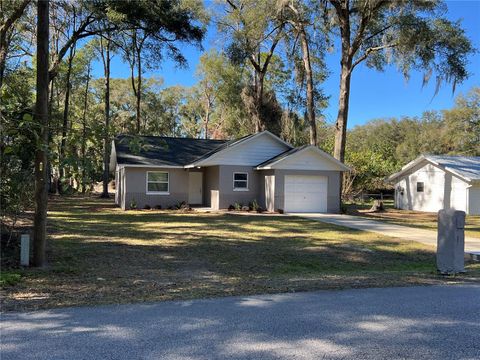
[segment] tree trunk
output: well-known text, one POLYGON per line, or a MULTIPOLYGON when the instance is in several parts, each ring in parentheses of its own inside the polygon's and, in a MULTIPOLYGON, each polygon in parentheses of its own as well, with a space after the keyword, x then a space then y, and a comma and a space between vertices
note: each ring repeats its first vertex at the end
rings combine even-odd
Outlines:
POLYGON ((350 16, 349 1, 340 4, 334 3, 340 26, 341 44, 341 66, 340 83, 339 104, 335 129, 334 157, 339 161, 344 162, 345 155, 346 135, 346 129, 347 125, 351 76, 353 55, 351 53, 351 39, 350 16))
POLYGON ((138 39, 137 34, 137 30, 133 30, 132 35, 132 41, 131 48, 132 54, 130 58, 129 56, 129 61, 131 73, 131 82, 134 95, 136 99, 136 133, 140 135, 141 129, 141 98, 142 76, 142 70, 141 55, 143 44, 144 39, 138 39), (137 64, 137 78, 135 81, 134 69, 135 71, 135 64, 137 64))
POLYGON ((109 134, 110 107, 110 65, 110 37, 107 40, 105 51, 105 55, 103 58, 104 62, 105 82, 105 118, 104 141, 104 153, 103 190, 101 196, 103 198, 109 198, 108 188, 109 178, 110 147, 109 134))
POLYGON ((137 134, 140 134, 141 128, 141 98, 142 76, 141 55, 141 48, 137 48, 137 83, 136 102, 136 106, 137 128, 137 134))
POLYGON ((9 37, 9 33, 11 29, 14 25, 17 20, 21 17, 31 0, 24 0, 20 3, 16 3, 17 6, 13 12, 8 18, 4 19, 3 23, 0 27, 0 90, 3 84, 4 73, 6 66, 6 61, 9 47, 10 43, 9 37))
POLYGON ((210 105, 207 105, 206 113, 205 117, 204 126, 204 138, 207 139, 209 138, 208 133, 208 128, 210 116, 210 105))
POLYGON ((255 103, 256 111, 255 132, 257 133, 262 131, 265 129, 265 125, 263 119, 262 112, 263 104, 264 82, 264 78, 265 74, 263 73, 258 73, 257 76, 256 86, 255 103))
MULTIPOLYGON (((58 190, 58 186, 59 176, 58 169, 51 166, 51 159, 48 159, 47 166, 47 174, 48 180, 47 191, 50 193, 54 193, 59 196, 58 190)), ((48 109, 48 115, 49 119, 52 119, 52 113, 54 101, 55 94, 55 90, 56 80, 49 77, 49 86, 48 109)), ((51 143, 53 135, 58 135, 59 131, 59 122, 57 117, 57 119, 54 126, 53 123, 49 123, 49 138, 48 142, 51 143)))
POLYGON ((86 190, 86 136, 87 130, 86 119, 88 100, 89 85, 91 68, 91 64, 89 64, 87 70, 87 78, 85 87, 84 102, 84 106, 82 120, 82 142, 81 146, 82 164, 82 170, 81 174, 82 194, 84 194, 86 190))
POLYGON ((204 129, 204 138, 207 139, 209 138, 208 133, 208 127, 210 119, 210 111, 212 104, 212 103, 209 93, 208 95, 208 90, 205 89, 204 93, 205 97, 205 110, 204 129))
POLYGON ((33 237, 33 265, 39 267, 44 266, 46 261, 46 230, 47 208, 47 151, 49 134, 48 127, 48 91, 49 79, 48 75, 49 61, 49 4, 48 0, 39 0, 37 3, 37 52, 36 99, 36 105, 35 109, 37 122, 40 126, 40 136, 35 155, 35 207, 33 237))
POLYGON ((352 62, 348 60, 342 60, 340 79, 340 84, 339 105, 337 118, 335 128, 335 140, 334 157, 344 163, 345 156, 346 134, 348 114, 349 104, 350 85, 351 75, 351 70, 352 62))
POLYGON ((71 83, 70 83, 73 60, 75 53, 74 44, 70 50, 68 61, 68 65, 66 77, 66 91, 65 96, 63 117, 62 132, 60 149, 59 158, 59 178, 57 182, 57 188, 59 193, 62 193, 62 180, 65 176, 65 167, 63 163, 65 159, 65 152, 67 132, 68 126, 69 104, 70 95, 71 89, 71 83))
POLYGON ((8 43, 6 40, 6 33, 7 32, 3 33, 4 32, 0 33, 0 89, 1 89, 3 85, 3 81, 6 64, 6 60, 8 48, 8 43))
POLYGON ((311 65, 310 55, 308 41, 306 33, 304 28, 302 27, 300 31, 300 38, 302 49, 303 59, 305 71, 306 79, 306 91, 307 113, 308 121, 310 128, 310 144, 316 146, 317 146, 317 132, 315 114, 314 94, 313 75, 311 65))

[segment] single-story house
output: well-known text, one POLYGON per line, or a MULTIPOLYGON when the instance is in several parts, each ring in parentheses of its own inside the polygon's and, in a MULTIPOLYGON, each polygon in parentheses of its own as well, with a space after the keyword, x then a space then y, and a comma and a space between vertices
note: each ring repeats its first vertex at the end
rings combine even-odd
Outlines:
POLYGON ((387 179, 395 184, 395 207, 399 209, 433 212, 450 208, 464 211, 470 215, 480 215, 480 157, 422 155, 406 165, 398 172, 387 179))
POLYGON ((301 212, 329 212, 336 213, 340 211, 340 184, 343 172, 349 168, 315 146, 294 147, 268 131, 264 131, 232 141, 148 136, 119 136, 113 141, 110 166, 110 170, 115 172, 115 202, 123 209, 130 209, 134 203, 138 208, 159 206, 163 208, 184 202, 220 210, 236 203, 247 205, 255 200, 262 207, 270 211, 301 212))

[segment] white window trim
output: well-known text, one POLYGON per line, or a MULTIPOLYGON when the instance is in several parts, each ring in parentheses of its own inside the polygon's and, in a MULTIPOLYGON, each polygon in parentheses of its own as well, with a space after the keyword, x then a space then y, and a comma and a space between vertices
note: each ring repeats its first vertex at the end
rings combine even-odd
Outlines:
MULTIPOLYGON (((248 172, 233 172, 232 179, 233 191, 249 191, 249 176, 248 172), (246 176, 246 187, 244 188, 236 188, 235 185, 235 175, 237 174, 245 174, 246 176)), ((244 181, 242 180, 236 180, 239 181, 244 181)))
MULTIPOLYGON (((146 174, 146 194, 149 195, 170 195, 169 188, 170 176, 168 171, 147 171, 146 174), (168 178, 167 183, 167 191, 149 191, 148 188, 148 182, 149 184, 148 177, 149 173, 166 173, 168 178)), ((156 182, 159 183, 165 183, 163 182, 156 182)))

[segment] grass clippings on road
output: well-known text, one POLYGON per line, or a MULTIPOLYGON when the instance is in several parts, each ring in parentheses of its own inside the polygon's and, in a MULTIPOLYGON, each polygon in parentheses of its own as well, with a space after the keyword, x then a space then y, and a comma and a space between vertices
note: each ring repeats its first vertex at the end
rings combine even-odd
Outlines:
POLYGON ((114 207, 111 200, 75 197, 67 198, 56 197, 50 202, 48 218, 49 246, 49 266, 44 269, 31 269, 12 271, 22 277, 10 284, 4 284, 2 292, 3 310, 24 310, 68 306, 200 298, 206 297, 360 287, 374 287, 442 283, 446 281, 480 281, 480 264, 469 264, 467 275, 446 279, 436 275, 434 249, 424 245, 294 217, 266 216, 238 216, 221 213, 182 213, 164 210, 123 211, 114 207))

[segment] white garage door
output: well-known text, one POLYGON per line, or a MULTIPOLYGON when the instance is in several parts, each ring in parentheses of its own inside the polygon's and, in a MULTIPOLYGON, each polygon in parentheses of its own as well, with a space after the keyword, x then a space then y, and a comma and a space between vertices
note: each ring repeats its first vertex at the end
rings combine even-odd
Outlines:
POLYGON ((289 212, 327 212, 327 191, 328 179, 324 176, 301 176, 297 175, 293 176, 285 176, 285 207, 284 211, 289 212))

